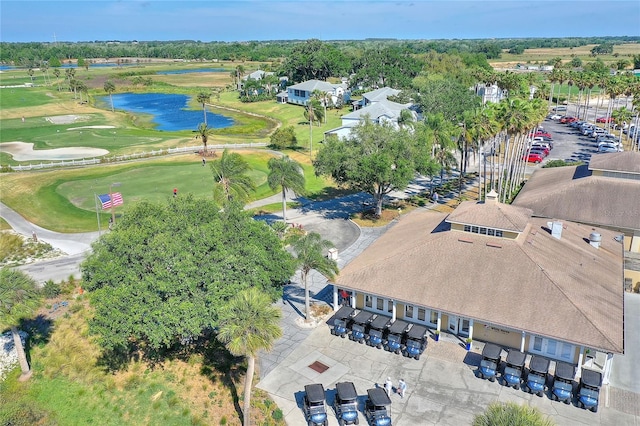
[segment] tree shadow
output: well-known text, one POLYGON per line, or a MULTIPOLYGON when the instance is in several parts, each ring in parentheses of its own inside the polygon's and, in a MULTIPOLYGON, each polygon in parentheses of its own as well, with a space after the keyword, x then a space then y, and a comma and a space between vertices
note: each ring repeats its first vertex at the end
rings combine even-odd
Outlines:
MULTIPOLYGON (((31 348, 33 347, 46 345, 49 341, 53 330, 53 321, 45 315, 41 314, 34 318, 24 319, 18 324, 18 329, 25 331, 28 335, 24 349, 28 362, 31 366, 31 348)), ((13 340, 11 340, 9 344, 13 345, 13 340)))

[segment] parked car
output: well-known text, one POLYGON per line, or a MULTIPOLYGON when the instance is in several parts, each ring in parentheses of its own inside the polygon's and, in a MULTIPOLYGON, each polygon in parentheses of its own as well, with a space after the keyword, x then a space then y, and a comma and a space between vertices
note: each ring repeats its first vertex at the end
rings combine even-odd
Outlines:
POLYGON ((356 311, 352 308, 347 306, 343 306, 329 319, 328 323, 331 328, 331 334, 344 338, 348 335, 350 322, 356 311))
POLYGON ((553 113, 548 116, 551 120, 561 120, 559 119, 563 116, 557 113, 553 113))
POLYGON ((552 144, 548 142, 540 141, 536 141, 530 145, 533 149, 535 147, 540 148, 540 147, 545 149, 549 151, 552 149, 552 144))
POLYGON ((562 118, 561 117, 560 123, 564 124, 568 124, 578 120, 578 118, 571 116, 566 116, 562 118))
POLYGON ((598 117, 596 120, 597 123, 609 123, 613 122, 613 118, 611 117, 598 117))
POLYGON ((550 133, 546 132, 539 131, 533 134, 534 139, 536 137, 542 137, 551 139, 552 137, 550 133))
POLYGON ((542 158, 546 158, 548 155, 548 151, 543 148, 531 148, 529 152, 530 156, 532 154, 537 154, 541 156, 542 158))
POLYGON ((410 329, 406 332, 404 349, 402 353, 406 357, 412 357, 419 361, 421 355, 427 346, 427 329, 425 326, 417 324, 413 324, 410 329))
POLYGON ((385 331, 391 323, 391 318, 383 315, 377 315, 371 322, 369 325, 369 329, 366 338, 366 345, 382 349, 384 340, 383 338, 385 331))
POLYGON ((369 324, 373 317, 373 313, 366 311, 361 311, 351 320, 351 334, 349 335, 349 339, 357 342, 363 344, 365 340, 367 328, 369 324))
POLYGON ((547 380, 550 361, 547 359, 537 355, 533 355, 529 364, 529 373, 528 373, 525 387, 523 387, 527 392, 536 394, 540 397, 542 397, 546 389, 547 380))
POLYGON ((574 365, 563 362, 556 362, 554 378, 551 394, 551 399, 564 402, 566 404, 570 404, 572 396, 574 379, 576 370, 574 365))
POLYGON ((336 384, 336 395, 334 401, 334 407, 338 421, 341 426, 354 424, 359 425, 358 412, 358 403, 357 399, 358 397, 355 385, 351 382, 340 382, 336 384))
POLYGON ((477 371, 477 374, 480 378, 487 379, 493 383, 496 379, 501 360, 501 356, 502 348, 494 344, 488 343, 484 347, 482 353, 482 359, 479 367, 477 371))
POLYGON ((396 321, 391 324, 387 330, 387 334, 384 345, 384 349, 387 351, 392 352, 399 354, 403 351, 403 345, 404 333, 409 325, 410 324, 402 320, 396 319, 396 321))
POLYGON ((526 354, 514 349, 510 349, 505 362, 506 362, 502 376, 504 386, 512 387, 517 390, 519 390, 523 379, 524 366, 526 358, 526 354))
POLYGON ((544 159, 542 155, 537 153, 529 153, 529 155, 527 155, 523 156, 523 159, 530 163, 534 163, 536 164, 541 163, 544 159))
POLYGON ((580 383, 577 394, 578 400, 578 407, 588 409, 595 413, 598 408, 599 392, 602 385, 602 374, 598 371, 583 368, 581 376, 580 383))
POLYGON ((364 409, 365 416, 371 426, 391 426, 392 423, 390 409, 388 408, 391 404, 391 400, 383 388, 372 388, 367 390, 368 397, 365 402, 365 411, 364 409))
POLYGON ((598 146, 598 152, 601 153, 623 152, 623 148, 612 143, 604 143, 598 146))
POLYGON ((567 106, 561 105, 556 107, 555 107, 551 110, 554 112, 562 112, 567 111, 567 106))

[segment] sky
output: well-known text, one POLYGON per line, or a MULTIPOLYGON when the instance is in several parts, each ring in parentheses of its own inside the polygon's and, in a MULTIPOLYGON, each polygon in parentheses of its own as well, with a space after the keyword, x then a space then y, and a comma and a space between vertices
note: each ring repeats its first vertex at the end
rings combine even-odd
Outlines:
POLYGON ((421 0, 404 0, 388 1, 366 0, 285 1, 275 0, 182 1, 176 0, 62 0, 0 0, 0 42, 108 41, 194 40, 201 41, 300 40, 315 38, 322 40, 361 40, 366 38, 439 39, 618 36, 640 36, 640 1, 570 0, 495 1, 421 0))

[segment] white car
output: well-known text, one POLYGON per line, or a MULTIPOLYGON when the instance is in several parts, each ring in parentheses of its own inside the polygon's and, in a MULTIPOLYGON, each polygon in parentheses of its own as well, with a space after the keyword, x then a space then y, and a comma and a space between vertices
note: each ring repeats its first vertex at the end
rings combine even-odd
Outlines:
POLYGON ((562 116, 562 115, 555 113, 549 116, 550 119, 555 120, 560 120, 562 116))
POLYGON ((622 146, 619 146, 619 147, 612 143, 604 143, 598 146, 598 153, 603 153, 622 152, 623 150, 622 146))

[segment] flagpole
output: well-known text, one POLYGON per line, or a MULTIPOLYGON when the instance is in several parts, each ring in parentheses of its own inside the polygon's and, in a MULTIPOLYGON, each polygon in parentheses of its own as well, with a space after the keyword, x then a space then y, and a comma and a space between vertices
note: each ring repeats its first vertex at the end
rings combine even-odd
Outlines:
POLYGON ((100 216, 98 208, 97 197, 98 199, 97 194, 94 193, 94 200, 96 211, 98 226, 98 230, 99 238, 101 235, 101 231, 100 216))
POLYGON ((115 208, 114 210, 115 204, 113 198, 113 194, 112 189, 115 185, 116 188, 122 184, 119 182, 114 183, 110 184, 109 189, 109 195, 111 203, 111 208, 112 224, 114 227, 116 223, 115 218, 115 208))

